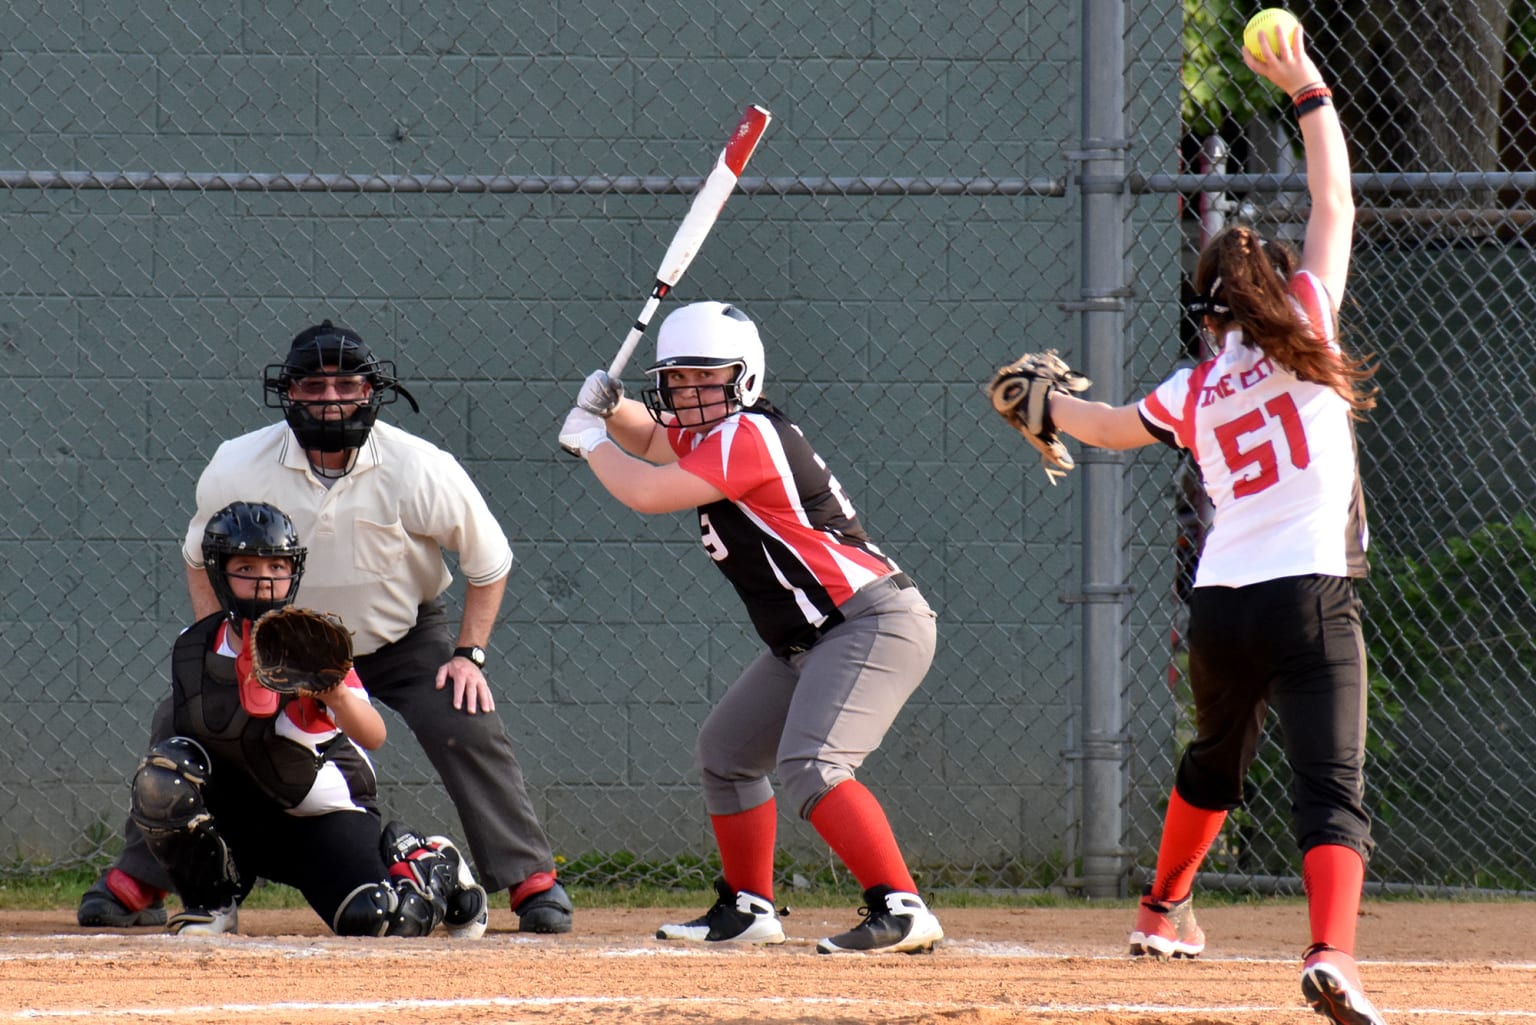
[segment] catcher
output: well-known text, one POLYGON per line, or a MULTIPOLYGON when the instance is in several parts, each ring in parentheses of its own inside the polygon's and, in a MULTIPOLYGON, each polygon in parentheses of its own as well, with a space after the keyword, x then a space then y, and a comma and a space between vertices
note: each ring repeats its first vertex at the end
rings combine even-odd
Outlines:
POLYGON ((373 768, 365 752, 383 744, 387 728, 351 668, 351 637, 337 617, 292 607, 307 555, 287 515, 269 504, 236 502, 215 513, 204 532, 203 552, 221 611, 192 625, 175 641, 171 668, 175 735, 154 743, 132 779, 131 816, 174 884, 185 908, 167 921, 171 933, 211 935, 237 931, 239 905, 259 877, 294 886, 337 935, 423 936, 442 922, 451 936, 479 937, 487 926, 487 896, 456 846, 443 836, 424 837, 393 822, 381 829, 373 768))

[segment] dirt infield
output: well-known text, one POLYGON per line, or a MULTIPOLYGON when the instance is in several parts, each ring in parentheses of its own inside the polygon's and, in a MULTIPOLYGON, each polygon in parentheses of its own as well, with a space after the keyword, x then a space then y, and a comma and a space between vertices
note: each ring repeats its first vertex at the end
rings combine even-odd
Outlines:
MULTIPOLYGON (((796 908, 785 922, 791 940, 782 947, 709 951, 652 940, 656 924, 696 915, 699 909, 581 910, 572 935, 536 938, 519 935, 509 911, 493 911, 490 933, 480 941, 340 939, 329 935, 309 911, 243 911, 240 936, 197 939, 170 937, 157 930, 79 930, 71 912, 0 912, 0 1025, 26 1021, 314 1025, 322 1023, 641 1023, 645 1025, 1016 1025, 1247 1025, 1322 1022, 1300 1001, 1297 954, 1306 937, 1305 908, 1295 901, 1200 910, 1211 946, 1199 961, 1157 963, 1123 956, 1130 915, 1125 909, 1041 910, 946 909, 934 904, 949 937, 932 956, 819 956, 814 941, 855 921, 849 908, 796 908)), ((1536 905, 1367 903, 1359 930, 1368 990, 1391 1023, 1536 1023, 1536 905)))

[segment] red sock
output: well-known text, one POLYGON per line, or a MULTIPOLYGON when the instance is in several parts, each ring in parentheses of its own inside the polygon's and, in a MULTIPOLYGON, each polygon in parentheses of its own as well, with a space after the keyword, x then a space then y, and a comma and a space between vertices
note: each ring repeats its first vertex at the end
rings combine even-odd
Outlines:
POLYGON ((1197 871, 1225 821, 1228 813, 1197 808, 1183 799, 1175 787, 1171 791, 1160 844, 1151 895, 1155 900, 1172 902, 1182 900, 1191 892, 1197 871))
POLYGON ((166 891, 150 886, 114 866, 106 875, 105 882, 107 890, 129 911, 138 912, 145 909, 156 900, 164 899, 166 891))
POLYGON ((1312 944, 1325 944, 1353 956, 1355 946, 1357 921, 1364 876, 1364 863, 1360 854, 1353 848, 1335 844, 1325 844, 1308 849, 1303 858, 1303 881, 1307 899, 1312 944))
POLYGON ((888 821, 878 801, 868 789, 854 779, 839 784, 817 803, 808 820, 858 881, 862 889, 868 890, 878 885, 887 885, 898 891, 915 892, 916 887, 898 847, 888 821))
POLYGON ((773 901, 774 857, 776 838, 776 802, 771 796, 766 802, 743 812, 726 815, 711 815, 711 822, 721 857, 723 875, 728 886, 735 890, 744 890, 773 901))

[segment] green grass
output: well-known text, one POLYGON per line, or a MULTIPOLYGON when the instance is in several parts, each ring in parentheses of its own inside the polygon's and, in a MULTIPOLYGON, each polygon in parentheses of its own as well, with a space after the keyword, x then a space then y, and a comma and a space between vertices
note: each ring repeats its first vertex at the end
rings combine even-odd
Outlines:
MULTIPOLYGON (((0 911, 33 910, 73 910, 82 894, 99 876, 99 869, 76 868, 49 873, 0 878, 0 911)), ((595 909, 705 906, 714 898, 713 890, 688 886, 640 884, 626 881, 594 886, 566 884, 577 907, 595 909)), ((939 908, 1131 908, 1135 898, 1092 900, 1060 893, 990 891, 921 888, 932 905, 939 908)), ((804 890, 782 885, 775 896, 780 905, 807 907, 850 907, 860 899, 856 885, 850 881, 845 886, 817 882, 804 890)), ((257 887, 242 906, 253 909, 294 909, 308 906, 300 894, 288 886, 265 883, 257 887)), ((1204 907, 1304 903, 1303 897, 1259 895, 1213 890, 1200 890, 1199 903, 1204 907)), ((1415 901, 1412 895, 1372 895, 1370 901, 1415 901)))
MULTIPOLYGON (((42 874, 0 878, 0 910, 51 910, 74 909, 81 895, 97 878, 100 870, 78 868, 42 874)), ((715 897, 712 889, 625 883, 608 886, 582 886, 567 884, 576 905, 585 908, 634 908, 704 905, 715 897)), ((961 890, 932 891, 933 904, 953 908, 1049 908, 1087 906, 1084 899, 1054 894, 1015 894, 961 890)), ((819 884, 799 890, 784 886, 776 895, 781 904, 815 907, 846 907, 860 898, 855 883, 842 886, 819 884)), ((297 890, 278 884, 263 884, 257 887, 242 906, 255 909, 303 908, 307 905, 297 890)), ((1095 902, 1095 906, 1113 906, 1114 902, 1095 902)), ((1118 902, 1130 907, 1132 901, 1118 902)))

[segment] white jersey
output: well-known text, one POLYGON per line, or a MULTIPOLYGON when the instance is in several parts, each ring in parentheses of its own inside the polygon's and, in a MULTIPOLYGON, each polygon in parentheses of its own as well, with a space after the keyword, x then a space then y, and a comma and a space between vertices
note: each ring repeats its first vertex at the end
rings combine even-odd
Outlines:
POLYGON ((339 615, 353 633, 356 654, 368 654, 403 637, 417 623, 419 606, 438 597, 452 582, 443 551, 457 552, 459 570, 469 584, 486 585, 508 575, 514 559, 508 539, 472 479, 453 456, 420 438, 383 422, 375 422, 351 472, 328 486, 312 474, 307 457, 286 423, 280 422, 222 443, 200 476, 196 489, 197 509, 185 535, 182 552, 188 567, 204 569, 201 546, 204 529, 214 512, 236 500, 269 502, 286 512, 308 552, 300 604, 339 615))
MULTIPOLYGON (((1197 568, 1195 587, 1238 586, 1308 573, 1357 578, 1366 575, 1367 530, 1349 405, 1334 389, 1300 380, 1245 341, 1241 329, 1226 334, 1219 354, 1195 367, 1181 369, 1140 402, 1138 409, 1147 428, 1162 441, 1193 453, 1215 513, 1197 568)), ((1337 352, 1332 303, 1317 276, 1301 271, 1291 281, 1292 294, 1307 318, 1337 352)))

